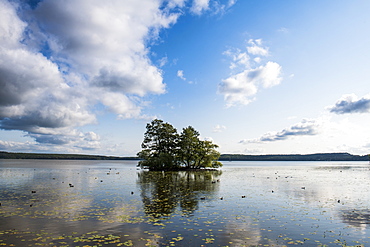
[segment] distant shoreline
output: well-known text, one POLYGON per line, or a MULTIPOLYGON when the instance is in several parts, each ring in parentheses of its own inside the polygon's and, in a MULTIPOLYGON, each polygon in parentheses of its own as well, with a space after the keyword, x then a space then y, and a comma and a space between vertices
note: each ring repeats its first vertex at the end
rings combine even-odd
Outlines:
POLYGON ((73 154, 59 154, 37 153, 17 153, 0 151, 0 159, 42 159, 63 160, 139 160, 139 158, 137 157, 123 157, 111 156, 95 155, 73 154))
MULTIPOLYGON (((219 159, 219 161, 369 161, 369 155, 354 155, 347 153, 318 153, 314 154, 290 154, 268 155, 256 155, 234 154, 222 154, 219 159)), ((0 159, 40 159, 63 160, 141 160, 137 157, 125 157, 111 156, 95 155, 73 154, 58 154, 36 153, 22 153, 8 152, 0 151, 0 159)))
POLYGON ((250 155, 228 154, 222 154, 218 161, 369 161, 369 155, 354 155, 347 153, 318 153, 314 154, 290 154, 268 155, 250 155))

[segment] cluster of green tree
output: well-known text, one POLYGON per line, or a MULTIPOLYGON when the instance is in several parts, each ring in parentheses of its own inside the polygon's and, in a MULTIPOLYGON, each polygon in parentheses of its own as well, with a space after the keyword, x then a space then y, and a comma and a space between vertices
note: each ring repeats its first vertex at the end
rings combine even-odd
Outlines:
POLYGON ((137 160, 140 158, 136 157, 123 157, 105 156, 94 155, 72 154, 58 154, 36 153, 20 153, 4 152, 0 151, 0 159, 51 159, 72 160, 137 160))
POLYGON ((219 160, 222 161, 369 161, 369 155, 354 155, 347 153, 318 153, 316 154, 308 154, 304 155, 300 154, 284 155, 254 155, 232 154, 224 154, 220 156, 219 160))
POLYGON ((158 119, 156 119, 147 124, 141 151, 136 155, 143 160, 139 161, 139 166, 151 170, 175 170, 190 169, 213 168, 221 167, 223 165, 218 160, 220 153, 214 149, 219 147, 211 141, 201 140, 199 137, 200 133, 190 126, 185 128, 179 135, 176 129, 170 124, 158 119))

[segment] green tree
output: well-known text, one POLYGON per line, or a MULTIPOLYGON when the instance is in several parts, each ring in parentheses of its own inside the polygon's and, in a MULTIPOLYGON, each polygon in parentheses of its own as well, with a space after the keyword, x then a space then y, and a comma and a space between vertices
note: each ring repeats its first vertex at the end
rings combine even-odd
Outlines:
POLYGON ((202 168, 217 168, 222 166, 222 163, 217 161, 220 156, 219 152, 215 150, 219 146, 209 141, 203 141, 199 139, 199 132, 195 130, 192 126, 187 127, 183 129, 183 130, 179 137, 178 148, 178 158, 180 163, 187 168, 199 169, 202 168))
POLYGON ((138 153, 138 157, 144 160, 138 162, 140 166, 144 168, 148 168, 152 170, 169 170, 177 168, 176 165, 176 151, 177 147, 176 145, 178 137, 177 131, 170 123, 165 123, 161 120, 156 119, 146 125, 146 129, 147 129, 144 135, 144 140, 142 143, 142 151, 138 153))
POLYGON ((198 159, 195 168, 215 168, 222 167, 222 163, 218 161, 219 156, 220 158, 220 153, 214 149, 218 148, 218 145, 212 143, 212 141, 201 141, 201 142, 198 154, 198 159))
POLYGON ((181 165, 186 167, 187 168, 193 168, 195 164, 199 157, 198 156, 199 150, 201 143, 199 139, 199 132, 194 129, 194 128, 190 126, 188 127, 183 129, 183 130, 179 137, 178 146, 179 148, 177 153, 178 157, 178 159, 181 165))

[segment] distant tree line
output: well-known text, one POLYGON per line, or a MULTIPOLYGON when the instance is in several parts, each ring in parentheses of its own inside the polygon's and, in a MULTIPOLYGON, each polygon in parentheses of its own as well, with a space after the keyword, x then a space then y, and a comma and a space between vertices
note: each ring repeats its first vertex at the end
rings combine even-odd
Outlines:
POLYGON ((163 122, 163 120, 156 119, 146 125, 146 130, 142 144, 142 150, 136 155, 142 159, 138 164, 143 168, 147 168, 150 170, 177 170, 190 169, 213 168, 217 168, 222 166, 222 163, 218 162, 220 154, 216 149, 218 146, 207 140, 199 140, 200 133, 191 126, 185 127, 179 135, 176 129, 171 124, 163 122))
POLYGON ((94 155, 72 154, 59 154, 37 153, 22 153, 4 152, 0 151, 0 159, 50 159, 71 160, 137 160, 140 158, 136 157, 122 157, 106 156, 94 155))
POLYGON ((224 154, 220 156, 219 161, 369 161, 370 158, 369 155, 354 155, 347 153, 318 153, 316 154, 291 154, 283 155, 285 154, 277 155, 254 155, 232 154, 224 154))
MULTIPOLYGON (((316 154, 309 154, 301 155, 303 154, 275 155, 255 155, 233 154, 221 154, 217 161, 370 161, 370 155, 354 155, 347 153, 318 153, 316 154)), ((58 154, 36 153, 20 153, 0 151, 0 159, 49 159, 72 160, 142 160, 142 158, 137 157, 126 157, 108 156, 94 155, 72 154, 58 154)))

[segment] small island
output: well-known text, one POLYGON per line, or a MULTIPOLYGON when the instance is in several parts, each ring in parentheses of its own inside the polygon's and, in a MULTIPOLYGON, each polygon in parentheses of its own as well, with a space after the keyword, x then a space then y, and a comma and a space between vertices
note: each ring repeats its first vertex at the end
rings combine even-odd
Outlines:
POLYGON ((220 153, 215 149, 219 147, 211 141, 199 139, 200 133, 191 126, 185 127, 179 135, 176 129, 171 124, 163 122, 163 120, 156 119, 146 125, 146 131, 144 135, 144 139, 141 146, 142 150, 137 154, 140 159, 138 166, 153 171, 167 171, 209 169, 221 167, 222 163, 218 161, 220 153))

